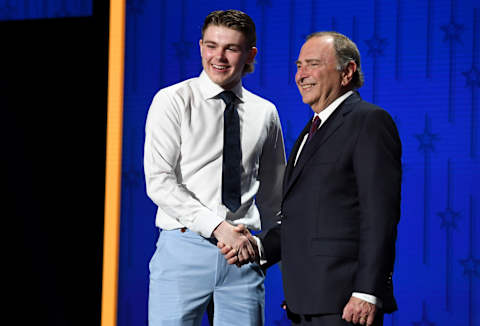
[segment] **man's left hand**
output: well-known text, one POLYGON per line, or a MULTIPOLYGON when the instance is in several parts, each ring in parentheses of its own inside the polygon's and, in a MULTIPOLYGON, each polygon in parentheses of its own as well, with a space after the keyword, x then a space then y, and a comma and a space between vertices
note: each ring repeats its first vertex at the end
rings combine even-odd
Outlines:
POLYGON ((227 260, 228 264, 235 264, 239 267, 249 262, 255 262, 259 263, 260 258, 259 251, 256 241, 249 231, 244 225, 240 224, 240 225, 235 226, 234 230, 237 232, 242 234, 246 236, 254 250, 255 254, 250 256, 248 260, 239 261, 238 252, 234 249, 220 241, 217 244, 217 246, 220 250, 226 260, 227 260))
POLYGON ((369 326, 372 325, 377 311, 377 306, 361 299, 355 297, 351 297, 349 301, 344 308, 342 318, 348 322, 351 322, 355 324, 365 325, 369 326))

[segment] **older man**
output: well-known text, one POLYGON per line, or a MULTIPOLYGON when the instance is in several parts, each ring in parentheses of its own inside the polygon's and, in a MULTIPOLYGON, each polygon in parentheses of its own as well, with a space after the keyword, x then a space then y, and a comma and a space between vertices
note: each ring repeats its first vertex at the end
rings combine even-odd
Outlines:
MULTIPOLYGON (((320 32, 310 35, 301 50, 297 62, 296 82, 304 102, 312 108, 315 116, 307 124, 296 141, 289 158, 283 184, 281 224, 259 235, 261 242, 260 251, 268 266, 281 260, 285 296, 290 316, 294 325, 311 325, 336 326, 356 324, 377 326, 383 324, 383 314, 397 310, 392 284, 397 226, 400 214, 401 172, 401 144, 395 124, 388 113, 377 106, 363 101, 356 90, 363 84, 359 52, 355 44, 344 35, 333 32, 320 32)), ((239 263, 227 246, 219 245, 230 263, 239 263)), ((237 231, 245 232, 240 226, 237 231)))

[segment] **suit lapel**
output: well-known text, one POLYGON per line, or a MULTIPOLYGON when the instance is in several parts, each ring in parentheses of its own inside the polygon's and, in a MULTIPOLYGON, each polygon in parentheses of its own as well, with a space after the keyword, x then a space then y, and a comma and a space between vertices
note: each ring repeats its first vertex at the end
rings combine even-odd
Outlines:
POLYGON ((312 119, 310 119, 300 134, 295 143, 290 153, 285 172, 285 174, 283 182, 283 190, 285 191, 286 187, 289 183, 289 179, 292 173, 294 166, 295 159, 303 139, 307 133, 308 133, 312 123, 312 119))
POLYGON ((293 165, 294 161, 297 154, 296 154, 305 134, 308 133, 311 124, 311 120, 307 125, 302 132, 295 145, 294 149, 290 155, 287 167, 286 176, 284 180, 283 191, 283 197, 285 197, 297 178, 298 178, 306 163, 311 159, 313 155, 322 145, 325 141, 339 129, 344 122, 344 118, 352 109, 355 103, 359 101, 360 99, 359 95, 355 92, 350 96, 338 107, 321 127, 310 141, 305 144, 294 168, 293 165))

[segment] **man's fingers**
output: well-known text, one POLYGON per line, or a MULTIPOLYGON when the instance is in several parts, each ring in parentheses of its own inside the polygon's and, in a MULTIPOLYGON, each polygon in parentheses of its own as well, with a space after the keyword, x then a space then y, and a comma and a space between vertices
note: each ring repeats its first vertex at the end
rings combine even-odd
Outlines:
POLYGON ((242 238, 242 243, 239 258, 241 262, 246 261, 250 261, 251 257, 255 257, 256 253, 252 245, 252 244, 247 236, 243 235, 242 238))
POLYGON ((256 254, 256 253, 251 243, 249 242, 247 247, 249 255, 249 261, 251 258, 255 258, 256 254))
POLYGON ((227 252, 229 253, 224 254, 225 259, 229 260, 230 259, 234 257, 238 257, 237 256, 238 251, 236 249, 232 249, 227 252))
POLYGON ((223 255, 227 254, 232 248, 229 246, 228 246, 221 242, 219 242, 218 241, 217 246, 220 250, 223 255))
POLYGON ((342 318, 347 321, 356 324, 372 326, 376 312, 376 307, 375 305, 361 299, 355 297, 351 297, 349 301, 344 308, 342 318))
POLYGON ((239 262, 244 263, 249 261, 250 259, 250 252, 251 252, 248 247, 243 247, 239 252, 238 256, 239 260, 239 262))
POLYGON ((357 324, 359 321, 360 320, 359 315, 358 313, 353 313, 351 322, 355 324, 357 324))
POLYGON ((374 311, 372 312, 368 315, 367 321, 366 319, 366 324, 367 326, 371 326, 373 324, 376 312, 374 311))
POLYGON ((217 246, 229 264, 233 264, 242 265, 249 262, 256 261, 258 255, 258 251, 255 240, 245 226, 241 224, 237 226, 230 225, 221 223, 215 230, 214 233, 218 241, 217 246), (239 248, 236 250, 231 248, 239 248))
POLYGON ((350 322, 352 322, 353 318, 352 320, 352 314, 344 314, 344 316, 342 317, 345 321, 350 322))
POLYGON ((238 262, 238 250, 236 249, 231 248, 231 247, 224 244, 220 242, 218 242, 217 245, 225 259, 226 259, 228 264, 234 264, 238 262))
POLYGON ((217 242, 217 247, 220 248, 221 253, 225 256, 226 259, 228 259, 232 257, 232 256, 236 256, 236 250, 231 248, 231 247, 219 242, 218 244, 217 242), (220 243, 220 247, 219 245, 220 243))
POLYGON ((245 226, 242 224, 240 224, 236 226, 235 225, 234 229, 236 232, 243 233, 247 230, 245 226))
POLYGON ((347 303, 343 310, 342 319, 346 320, 347 322, 351 322, 352 320, 352 312, 349 303, 347 303))

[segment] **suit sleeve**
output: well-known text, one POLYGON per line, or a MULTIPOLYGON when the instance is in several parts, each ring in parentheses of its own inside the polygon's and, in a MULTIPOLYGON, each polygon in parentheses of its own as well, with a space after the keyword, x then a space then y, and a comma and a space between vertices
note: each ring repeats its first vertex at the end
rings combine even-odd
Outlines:
POLYGON ((369 112, 366 117, 355 148, 353 159, 354 170, 357 182, 360 211, 360 229, 358 267, 354 282, 354 291, 375 295, 380 298, 384 298, 386 286, 390 280, 394 262, 397 227, 400 216, 401 174, 401 145, 397 129, 389 114, 382 110, 377 109, 369 112))
POLYGON ((263 249, 264 257, 261 258, 267 262, 261 266, 265 269, 275 264, 281 260, 281 223, 279 220, 278 224, 264 231, 257 235, 261 242, 263 249))

